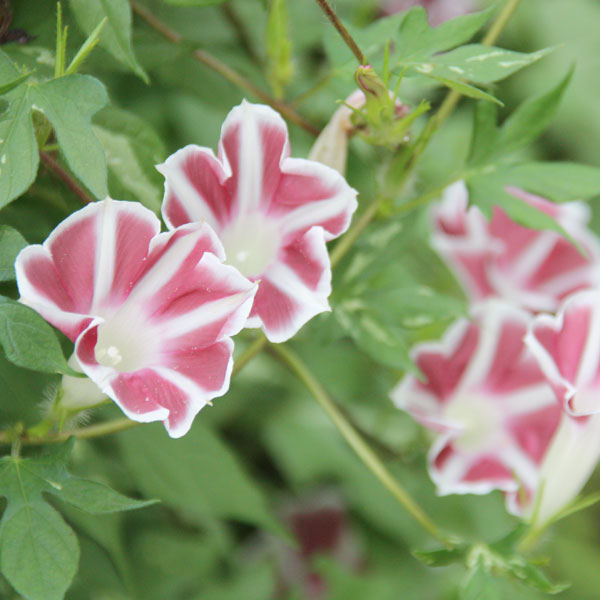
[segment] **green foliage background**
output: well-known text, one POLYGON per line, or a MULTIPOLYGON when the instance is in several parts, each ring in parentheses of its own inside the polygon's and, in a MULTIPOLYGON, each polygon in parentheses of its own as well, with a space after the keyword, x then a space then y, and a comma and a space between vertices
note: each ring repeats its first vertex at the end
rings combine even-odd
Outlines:
MULTIPOLYGON (((466 570, 458 564, 432 570, 416 559, 411 551, 436 547, 355 456, 315 401, 271 356, 261 355, 234 379, 229 393, 201 412, 187 437, 171 441, 159 425, 146 426, 101 439, 76 442, 69 465, 70 472, 106 484, 133 498, 159 498, 161 503, 135 511, 92 516, 37 487, 39 514, 59 511, 78 536, 81 552, 79 569, 65 597, 71 600, 142 599, 237 600, 302 599, 301 589, 280 591, 273 545, 290 543, 281 515, 281 506, 330 489, 340 497, 364 562, 359 574, 329 556, 316 559, 314 566, 327 583, 329 600, 539 598, 542 594, 506 580, 475 571, 461 589, 466 570)), ((134 15, 129 37, 129 13, 118 0, 71 0, 62 8, 69 33, 66 56, 72 56, 108 10, 109 18, 100 41, 78 75, 8 93, 24 94, 23 105, 42 106, 54 126, 62 160, 87 192, 101 198, 107 189, 114 198, 140 201, 155 211, 161 206, 162 179, 152 166, 189 142, 215 148, 224 116, 244 97, 257 101, 190 56, 193 48, 205 49, 259 86, 291 101, 310 122, 322 127, 355 85, 346 58, 336 63, 339 40, 314 1, 287 1, 288 33, 277 30, 280 13, 269 21, 264 0, 142 2, 156 17, 183 36, 180 45, 171 43, 134 15), (284 39, 285 58, 277 54, 278 36, 284 39), (244 25, 242 38, 229 11, 244 25), (322 80, 310 98, 299 96, 322 80), (76 121, 75 134, 63 124, 76 121)), ((424 210, 374 223, 334 274, 333 314, 320 315, 304 328, 292 344, 329 392, 354 421, 421 505, 443 526, 476 541, 491 542, 509 533, 519 523, 505 513, 502 495, 437 497, 425 471, 428 436, 406 415, 393 408, 387 395, 403 371, 411 367, 407 351, 416 340, 435 337, 466 307, 458 286, 428 245, 424 210)), ((575 61, 576 69, 553 123, 532 146, 517 151, 523 161, 577 161, 600 167, 600 4, 595 0, 529 0, 523 2, 500 41, 503 48, 527 53, 554 46, 555 50, 532 66, 487 89, 506 105, 498 110, 500 122, 520 103, 555 88, 575 61)), ((44 165, 26 194, 0 210, 0 294, 16 299, 10 264, 23 242, 40 243, 63 218, 81 206, 80 199, 44 165)), ((552 580, 573 583, 561 597, 593 600, 600 590, 600 512, 593 507, 553 526, 543 550, 551 560, 546 571, 552 580)), ((404 203, 436 188, 462 169, 468 158, 475 102, 464 102, 433 140, 423 157, 404 203)), ((6 359, 14 347, 0 353, 0 427, 39 422, 39 402, 67 367, 48 349, 49 374, 27 370, 6 359)), ((56 29, 56 4, 50 0, 13 1, 13 25, 36 37, 25 45, 7 44, 0 48, 11 60, 31 71, 30 82, 52 76, 56 29)), ((375 195, 379 153, 357 138, 352 143, 347 177, 365 202, 375 195)), ((374 1, 338 0, 335 7, 346 22, 360 29, 374 15, 374 1)), ((425 93, 434 104, 443 96, 439 88, 409 78, 400 93, 414 106, 425 93)), ((584 186, 583 196, 596 197, 600 189, 595 173, 587 186, 584 175, 565 172, 561 200, 569 199, 572 185, 584 186)), ((290 123, 293 156, 306 157, 314 137, 290 123)), ((0 509, 10 511, 16 496, 8 494, 0 463, 0 509)), ((10 184, 4 175, 0 184, 26 189, 35 173, 24 170, 10 184)), ((72 539, 70 555, 58 555, 63 570, 77 569, 72 539)), ((0 304, 0 329, 16 305, 8 300, 0 304)), ((17 598, 7 581, 0 578, 0 598, 17 598)), ((60 584, 53 588, 32 597, 61 598, 60 584)), ((117 407, 104 408, 97 414, 106 419, 119 417, 117 407)), ((592 199, 595 231, 600 234, 600 212, 592 199)), ((3 569, 27 569, 26 562, 13 567, 2 558, 3 569)), ((252 338, 237 338, 238 354, 252 338)), ((0 75, 12 68, 0 61, 0 75)), ((598 490, 598 476, 587 487, 598 490)), ((27 152, 38 160, 33 145, 27 152)))

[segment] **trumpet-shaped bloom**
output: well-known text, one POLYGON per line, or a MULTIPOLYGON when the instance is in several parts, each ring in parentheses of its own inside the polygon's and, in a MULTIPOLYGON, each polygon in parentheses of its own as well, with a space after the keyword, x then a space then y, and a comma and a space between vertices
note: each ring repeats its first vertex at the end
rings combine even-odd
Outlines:
POLYGON ((513 195, 554 218, 587 253, 587 257, 561 235, 552 231, 537 231, 520 226, 510 219, 502 209, 496 206, 489 224, 477 206, 468 208, 468 193, 464 182, 456 182, 445 191, 442 201, 432 212, 433 230, 432 244, 448 262, 472 299, 479 300, 491 296, 498 296, 534 312, 556 310, 561 300, 572 292, 592 286, 600 282, 600 247, 595 237, 586 227, 589 216, 588 206, 576 202, 558 205, 515 188, 506 189, 513 195))
POLYGON ((210 400, 225 393, 228 388, 232 364, 233 343, 229 337, 241 330, 247 318, 256 287, 232 267, 222 264, 224 257, 222 246, 208 225, 188 225, 167 233, 160 233, 160 223, 153 213, 139 204, 106 199, 77 211, 60 224, 42 245, 29 246, 20 253, 16 262, 17 279, 22 301, 36 310, 47 320, 75 342, 75 355, 82 369, 104 393, 115 401, 129 418, 143 422, 162 420, 171 436, 178 437, 187 432, 195 415, 210 400))
POLYGON ((526 338, 526 342, 552 386, 557 397, 569 414, 579 416, 600 413, 600 291, 588 290, 571 295, 562 305, 556 316, 543 314, 536 317, 526 338))
POLYGON ((314 161, 291 158, 286 125, 279 115, 267 106, 244 102, 230 112, 223 125, 217 156, 210 149, 191 145, 178 151, 157 168, 166 177, 163 216, 170 229, 187 223, 205 221, 216 230, 224 246, 228 263, 235 266, 250 280, 259 281, 259 287, 247 326, 262 327, 270 341, 281 342, 295 334, 301 326, 318 313, 329 310, 328 297, 331 291, 331 269, 325 242, 345 232, 357 206, 356 193, 336 170, 314 161))
POLYGON ((441 342, 424 343, 416 347, 414 359, 426 379, 422 381, 408 374, 392 392, 392 397, 398 407, 407 411, 418 421, 438 434, 429 454, 429 470, 440 494, 463 493, 485 494, 497 488, 507 493, 508 509, 520 514, 539 485, 540 467, 561 418, 561 409, 535 360, 524 345, 523 339, 531 318, 526 312, 500 301, 488 301, 475 308, 472 322, 462 318, 449 328, 441 342))

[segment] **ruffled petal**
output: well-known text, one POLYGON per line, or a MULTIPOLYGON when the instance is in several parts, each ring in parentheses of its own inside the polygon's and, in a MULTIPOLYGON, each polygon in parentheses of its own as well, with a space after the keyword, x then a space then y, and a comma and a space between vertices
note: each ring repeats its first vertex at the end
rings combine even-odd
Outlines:
POLYGON ((268 339, 273 342, 282 342, 290 338, 309 320, 317 314, 330 310, 327 298, 331 291, 331 271, 322 228, 314 227, 294 243, 282 250, 280 261, 270 267, 260 281, 251 315, 256 323, 260 322, 268 339))
POLYGON ((259 211, 264 212, 268 210, 280 180, 280 162, 289 156, 289 144, 287 126, 278 113, 267 106, 249 103, 243 100, 241 104, 231 110, 222 126, 218 155, 231 177, 226 181, 226 187, 232 199, 234 210, 238 216, 259 211))
POLYGON ((211 149, 192 145, 188 145, 172 155, 162 164, 156 166, 157 170, 165 177, 165 191, 161 214, 170 230, 186 223, 206 221, 213 228, 218 229, 226 224, 231 217, 232 199, 225 188, 224 183, 228 176, 220 160, 215 157, 211 149))
POLYGON ((552 386, 558 399, 569 413, 575 416, 582 416, 600 412, 600 291, 584 291, 570 296, 564 303, 555 317, 548 315, 539 315, 534 321, 526 338, 526 343, 552 386))

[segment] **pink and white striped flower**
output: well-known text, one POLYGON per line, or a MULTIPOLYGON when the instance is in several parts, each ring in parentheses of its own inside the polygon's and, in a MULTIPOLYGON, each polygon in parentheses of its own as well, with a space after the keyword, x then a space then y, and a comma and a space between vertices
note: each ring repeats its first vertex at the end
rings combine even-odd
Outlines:
POLYGON ((497 300, 492 300, 475 307, 472 321, 461 319, 449 328, 441 342, 424 343, 417 346, 413 358, 425 377, 424 382, 408 374, 392 392, 392 398, 398 407, 409 412, 416 420, 438 434, 429 453, 429 472, 440 494, 467 493, 484 494, 498 488, 507 494, 507 506, 510 511, 521 514, 537 490, 540 479, 540 467, 561 418, 561 409, 535 360, 522 341, 532 317, 527 312, 497 300))
POLYGON ((562 305, 556 316, 541 314, 536 317, 526 338, 526 342, 539 365, 551 384, 558 399, 568 413, 574 416, 581 416, 600 413, 600 290, 588 290, 571 295, 562 305))
POLYGON ((531 230, 512 221, 501 208, 496 206, 489 224, 477 206, 468 207, 468 193, 464 182, 457 182, 445 190, 441 203, 432 210, 433 237, 432 244, 451 266, 472 300, 480 300, 490 296, 498 296, 534 312, 556 310, 561 300, 571 293, 600 283, 600 246, 595 236, 586 227, 589 217, 588 205, 577 202, 557 204, 515 188, 507 188, 508 192, 554 218, 587 253, 586 258, 567 240, 556 232, 531 230))
POLYGON ((302 325, 318 313, 329 310, 328 297, 331 291, 331 269, 325 242, 345 232, 357 206, 356 193, 336 170, 316 162, 291 157, 286 124, 275 111, 265 105, 254 105, 245 101, 230 112, 223 125, 217 156, 208 148, 190 145, 178 151, 157 168, 166 177, 163 216, 170 229, 186 223, 205 221, 216 230, 224 246, 228 262, 252 281, 259 281, 259 287, 247 327, 262 327, 270 341, 282 342, 294 335, 302 325))
POLYGON ((234 268, 223 264, 224 251, 214 232, 206 225, 188 225, 167 233, 160 233, 160 222, 152 212, 136 203, 107 200, 89 205, 73 214, 60 224, 42 245, 29 246, 20 253, 16 262, 17 279, 22 301, 36 310, 75 343, 75 355, 82 369, 131 419, 142 422, 162 420, 171 437, 179 437, 187 432, 195 415, 207 402, 227 392, 231 372, 233 343, 230 337, 242 328, 249 313, 256 287, 234 268))

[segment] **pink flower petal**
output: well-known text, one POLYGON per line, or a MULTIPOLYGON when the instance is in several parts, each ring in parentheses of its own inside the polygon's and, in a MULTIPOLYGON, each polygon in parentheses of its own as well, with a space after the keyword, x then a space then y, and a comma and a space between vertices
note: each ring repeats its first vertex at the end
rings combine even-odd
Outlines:
POLYGON ((169 157, 166 162, 156 167, 159 172, 165 176, 165 192, 163 208, 163 216, 169 228, 175 228, 186 223, 206 221, 214 228, 222 227, 231 217, 231 199, 224 187, 224 182, 228 175, 224 170, 223 165, 210 149, 192 145, 188 145, 169 157))
POLYGON ((506 492, 508 509, 519 510, 514 496, 522 485, 533 494, 538 487, 541 464, 559 423, 561 410, 539 367, 522 340, 532 317, 526 312, 501 301, 488 301, 473 308, 473 321, 460 320, 450 328, 441 342, 428 342, 417 346, 414 353, 416 362, 427 379, 423 382, 408 374, 392 392, 392 397, 397 406, 409 412, 416 420, 439 434, 429 454, 430 473, 440 494, 461 493, 484 494, 496 488, 506 492))
POLYGON ((600 291, 584 291, 572 295, 564 302, 556 316, 540 315, 535 319, 527 336, 526 342, 541 368, 553 387, 558 399, 569 413, 575 416, 582 416, 600 412, 600 291))
POLYGON ((169 227, 191 220, 198 221, 205 219, 216 227, 229 263, 251 280, 259 282, 259 289, 247 326, 261 326, 270 341, 285 341, 313 316, 329 309, 327 299, 331 291, 331 274, 325 242, 341 234, 349 225, 351 216, 357 206, 356 193, 335 170, 313 161, 290 158, 286 125, 279 115, 267 106, 244 103, 232 110, 223 125, 217 160, 208 149, 185 148, 170 158, 159 168, 166 176, 166 192, 163 213, 169 227))

